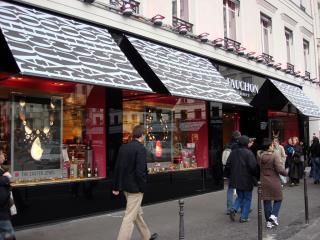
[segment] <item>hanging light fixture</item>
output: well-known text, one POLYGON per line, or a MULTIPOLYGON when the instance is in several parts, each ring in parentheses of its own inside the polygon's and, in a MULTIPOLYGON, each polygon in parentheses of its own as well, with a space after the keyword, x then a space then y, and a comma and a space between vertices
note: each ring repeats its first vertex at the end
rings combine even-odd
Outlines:
POLYGON ((95 0, 83 0, 83 2, 91 4, 95 2, 95 0))
POLYGON ((121 11, 124 16, 130 16, 132 15, 134 11, 134 8, 133 4, 127 1, 123 1, 123 5, 121 7, 121 11))
POLYGON ((202 33, 196 37, 202 42, 208 42, 208 39, 209 33, 205 32, 203 33, 202 33))
POLYGON ((179 33, 179 34, 184 35, 186 35, 188 31, 187 25, 185 24, 180 24, 180 26, 179 24, 177 28, 179 33))
POLYGON ((150 21, 156 26, 162 26, 163 22, 163 20, 165 17, 159 14, 155 15, 154 17, 152 17, 150 21))

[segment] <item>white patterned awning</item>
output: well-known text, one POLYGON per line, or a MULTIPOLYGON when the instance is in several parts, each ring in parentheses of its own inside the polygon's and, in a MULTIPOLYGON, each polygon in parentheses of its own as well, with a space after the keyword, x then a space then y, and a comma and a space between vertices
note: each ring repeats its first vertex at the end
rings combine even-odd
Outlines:
POLYGON ((304 93, 302 89, 296 86, 281 82, 276 80, 270 79, 270 80, 276 87, 287 99, 290 102, 303 114, 306 116, 315 117, 320 117, 320 108, 307 97, 304 93))
POLYGON ((127 38, 142 58, 149 66, 156 76, 163 84, 172 95, 186 97, 211 101, 227 103, 239 105, 250 106, 228 83, 220 73, 218 72, 210 61, 204 58, 180 51, 175 49, 132 37, 127 36, 127 38))
POLYGON ((75 82, 92 84, 105 86, 150 92, 152 91, 122 52, 111 36, 107 29, 97 27, 93 26, 69 19, 60 17, 33 9, 11 4, 6 2, 0 1, 0 29, 6 41, 19 68, 21 74, 75 82))

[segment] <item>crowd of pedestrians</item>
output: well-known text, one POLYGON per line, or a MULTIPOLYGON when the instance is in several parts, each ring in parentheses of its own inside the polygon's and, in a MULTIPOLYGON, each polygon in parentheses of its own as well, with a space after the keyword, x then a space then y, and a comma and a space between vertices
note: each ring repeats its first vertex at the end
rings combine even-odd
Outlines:
POLYGON ((302 142, 296 137, 289 138, 283 147, 276 135, 273 139, 263 139, 260 149, 256 154, 250 149, 253 143, 249 137, 243 135, 238 131, 233 131, 230 143, 226 145, 222 155, 222 162, 224 166, 224 177, 228 180, 227 201, 227 213, 234 222, 239 214, 239 223, 248 222, 251 209, 252 191, 258 180, 261 180, 262 196, 266 226, 268 228, 272 228, 279 225, 278 217, 283 197, 282 189, 285 185, 292 186, 298 186, 304 174, 304 170, 308 163, 311 166, 310 177, 314 177, 314 184, 320 184, 320 145, 319 138, 314 136, 310 147, 306 148, 302 142))

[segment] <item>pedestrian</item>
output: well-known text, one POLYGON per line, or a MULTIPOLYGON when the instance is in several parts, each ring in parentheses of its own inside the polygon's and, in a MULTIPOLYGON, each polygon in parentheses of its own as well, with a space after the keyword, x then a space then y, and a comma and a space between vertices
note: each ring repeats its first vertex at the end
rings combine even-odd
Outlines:
POLYGON ((227 200, 226 205, 227 203, 227 209, 226 214, 229 215, 234 202, 235 189, 231 187, 230 186, 230 180, 229 182, 230 174, 230 165, 228 161, 231 151, 238 147, 238 140, 241 135, 242 134, 238 131, 233 131, 232 133, 230 142, 226 145, 222 154, 222 161, 224 168, 224 177, 228 179, 227 196, 226 195, 227 200), (228 162, 228 166, 227 164, 228 162))
MULTIPOLYGON (((277 155, 278 154, 280 161, 283 167, 285 168, 285 163, 287 156, 285 152, 284 148, 279 142, 279 140, 276 136, 273 140, 274 151, 277 155)), ((280 175, 281 184, 282 186, 286 184, 287 182, 287 177, 285 176, 280 175)))
POLYGON ((264 206, 264 211, 267 228, 271 228, 279 225, 278 218, 281 205, 283 197, 281 185, 279 179, 279 174, 283 176, 287 176, 287 172, 284 167, 280 160, 279 156, 274 150, 274 145, 271 139, 264 139, 263 144, 263 149, 260 151, 258 151, 258 163, 260 166, 260 175, 262 194, 262 198, 264 206))
POLYGON ((254 184, 254 180, 258 175, 257 166, 257 162, 255 157, 251 150, 248 149, 249 139, 247 136, 244 135, 238 138, 238 147, 232 151, 227 161, 230 162, 231 169, 230 180, 230 187, 236 189, 237 197, 230 211, 230 220, 235 221, 236 214, 240 208, 241 215, 239 220, 241 223, 248 222, 252 197, 252 192, 254 184))
POLYGON ((119 195, 120 191, 123 191, 127 201, 125 213, 118 236, 117 240, 130 240, 135 224, 143 240, 155 240, 158 236, 157 232, 151 235, 151 233, 142 216, 143 212, 142 211, 141 205, 146 187, 147 173, 146 150, 143 144, 144 143, 145 135, 144 129, 142 125, 138 125, 133 128, 132 135, 132 141, 126 144, 124 144, 120 147, 115 168, 115 180, 113 192, 114 195, 119 195))
POLYGON ((289 165, 289 172, 290 182, 290 186, 298 186, 301 178, 303 177, 304 169, 304 163, 303 150, 299 142, 299 141, 298 137, 293 137, 292 140, 293 148, 293 152, 291 160, 291 162, 289 165))
POLYGON ((313 171, 314 173, 314 164, 312 159, 310 149, 311 151, 311 146, 313 145, 315 137, 316 138, 317 138, 314 134, 313 137, 311 141, 311 144, 308 151, 308 166, 310 166, 310 170, 309 175, 310 178, 313 178, 314 176, 313 171))
POLYGON ((315 137, 313 140, 312 144, 310 147, 310 153, 311 161, 313 165, 313 172, 314 184, 319 184, 320 182, 320 147, 319 138, 315 137))
POLYGON ((11 222, 10 203, 10 190, 11 192, 10 182, 11 174, 2 167, 3 164, 5 160, 4 148, 0 145, 0 234, 3 238, 4 239, 15 239, 15 235, 13 227, 11 222))

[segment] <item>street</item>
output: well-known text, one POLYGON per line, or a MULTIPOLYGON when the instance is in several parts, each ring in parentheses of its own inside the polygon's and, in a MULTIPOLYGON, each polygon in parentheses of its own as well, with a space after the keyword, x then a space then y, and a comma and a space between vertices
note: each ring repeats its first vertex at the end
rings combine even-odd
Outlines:
MULTIPOLYGON (((216 192, 185 198, 185 239, 209 240, 232 239, 245 240, 257 239, 257 190, 255 187, 254 192, 253 210, 250 216, 250 223, 231 222, 229 218, 225 213, 225 191, 216 192)), ((266 230, 263 218, 263 235, 265 240, 282 239, 298 240, 299 239, 319 239, 317 226, 320 222, 320 204, 319 199, 320 185, 314 185, 312 179, 308 179, 310 222, 308 226, 304 224, 304 206, 303 183, 302 181, 298 187, 284 187, 284 199, 280 213, 279 220, 280 226, 274 229, 266 230)), ((17 239, 22 240, 85 240, 89 239, 100 240, 111 240, 116 239, 117 233, 121 223, 123 211, 116 212, 53 224, 30 229, 20 230, 17 233, 17 239)), ((145 219, 149 226, 151 231, 159 233, 159 239, 167 240, 178 239, 179 208, 177 200, 142 207, 145 219)), ((133 239, 136 240, 140 239, 136 230, 135 230, 133 239)))

